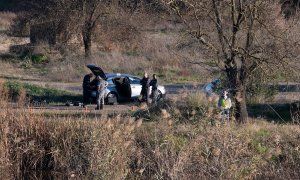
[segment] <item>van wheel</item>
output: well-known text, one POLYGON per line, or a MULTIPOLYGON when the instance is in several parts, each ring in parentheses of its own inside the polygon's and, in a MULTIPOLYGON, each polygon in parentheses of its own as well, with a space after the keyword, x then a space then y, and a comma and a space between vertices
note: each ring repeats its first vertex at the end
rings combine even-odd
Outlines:
POLYGON ((113 105, 119 104, 118 103, 118 97, 116 93, 115 92, 111 92, 107 95, 106 100, 106 104, 113 105))

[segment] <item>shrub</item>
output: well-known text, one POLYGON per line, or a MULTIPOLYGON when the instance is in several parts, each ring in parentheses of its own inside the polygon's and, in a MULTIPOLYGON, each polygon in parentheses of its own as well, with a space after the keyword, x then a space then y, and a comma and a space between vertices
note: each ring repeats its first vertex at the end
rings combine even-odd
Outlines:
POLYGON ((10 99, 11 100, 15 102, 17 102, 17 101, 22 99, 23 97, 24 99, 24 90, 23 85, 16 81, 6 81, 4 84, 5 88, 7 89, 8 95, 10 99))
POLYGON ((81 96, 79 95, 64 91, 55 89, 42 87, 25 83, 25 84, 15 81, 8 80, 3 83, 4 85, 5 91, 7 92, 9 99, 10 100, 14 102, 19 102, 23 101, 28 97, 31 99, 37 100, 41 101, 44 100, 48 102, 59 103, 64 103, 68 101, 81 101, 81 96))
POLYGON ((260 69, 258 69, 250 79, 247 84, 247 98, 248 102, 253 102, 251 103, 260 102, 258 103, 269 101, 267 100, 272 100, 274 97, 278 92, 278 86, 277 86, 274 84, 271 85, 267 83, 271 82, 271 79, 274 83, 274 78, 276 81, 276 77, 270 77, 264 73, 267 73, 260 69))
POLYGON ((45 54, 35 54, 31 56, 31 59, 33 63, 38 64, 45 63, 49 61, 48 55, 47 57, 45 54))

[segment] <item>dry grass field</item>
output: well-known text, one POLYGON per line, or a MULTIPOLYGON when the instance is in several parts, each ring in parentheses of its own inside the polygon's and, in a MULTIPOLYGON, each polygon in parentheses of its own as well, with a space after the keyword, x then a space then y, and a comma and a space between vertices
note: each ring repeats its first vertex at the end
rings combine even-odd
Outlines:
MULTIPOLYGON (((250 119, 246 124, 236 125, 233 120, 230 124, 219 121, 217 113, 205 100, 203 94, 186 94, 179 98, 164 101, 157 107, 146 109, 139 108, 126 113, 116 112, 113 116, 96 114, 92 115, 78 112, 74 114, 57 112, 48 113, 42 112, 34 112, 28 108, 12 109, 7 101, 8 93, 1 82, 0 121, 0 179, 43 179, 47 178, 62 179, 74 178, 79 179, 246 179, 296 179, 300 176, 299 172, 300 164, 300 125, 270 123, 262 119, 250 119)), ((17 102, 21 105, 24 97, 21 92, 17 102)))

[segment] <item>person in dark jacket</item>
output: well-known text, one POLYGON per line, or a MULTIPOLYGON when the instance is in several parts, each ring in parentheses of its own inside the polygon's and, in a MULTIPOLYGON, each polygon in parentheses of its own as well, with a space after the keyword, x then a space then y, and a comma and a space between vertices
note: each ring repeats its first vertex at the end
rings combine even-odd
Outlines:
POLYGON ((152 87, 152 94, 151 92, 152 100, 152 104, 157 105, 158 95, 158 82, 156 74, 153 74, 153 78, 150 82, 150 86, 152 87))
POLYGON ((142 89, 140 95, 141 93, 141 98, 142 96, 141 102, 145 102, 146 101, 148 105, 149 103, 149 92, 150 80, 147 73, 145 73, 143 78, 140 82, 142 86, 142 89))
POLYGON ((98 110, 103 109, 104 105, 105 94, 106 88, 108 85, 107 81, 103 80, 100 76, 95 76, 97 77, 93 80, 91 84, 92 84, 93 89, 97 90, 96 91, 96 101, 97 105, 96 110, 98 110))
POLYGON ((91 94, 92 87, 91 86, 91 78, 93 77, 93 73, 90 73, 86 75, 85 74, 82 85, 83 91, 83 107, 85 107, 89 102, 91 94))

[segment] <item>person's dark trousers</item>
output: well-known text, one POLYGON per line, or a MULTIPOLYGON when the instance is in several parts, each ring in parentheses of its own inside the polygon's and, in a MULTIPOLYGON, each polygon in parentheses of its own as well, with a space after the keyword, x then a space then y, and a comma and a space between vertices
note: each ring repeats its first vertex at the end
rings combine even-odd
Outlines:
POLYGON ((149 89, 142 89, 142 93, 141 91, 142 97, 142 102, 147 102, 145 103, 149 104, 149 89))
POLYGON ((91 92, 89 91, 83 91, 83 105, 84 107, 88 104, 90 103, 90 96, 91 92))
POLYGON ((153 90, 152 93, 152 104, 157 105, 158 93, 158 91, 157 90, 153 90))

